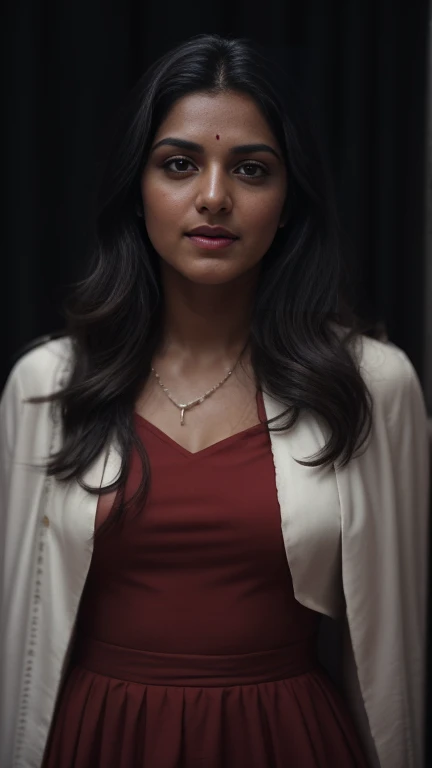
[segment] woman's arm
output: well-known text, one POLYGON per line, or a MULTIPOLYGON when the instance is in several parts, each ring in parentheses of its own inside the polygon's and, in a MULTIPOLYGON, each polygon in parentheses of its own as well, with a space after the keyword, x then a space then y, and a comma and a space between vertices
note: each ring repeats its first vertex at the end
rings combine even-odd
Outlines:
POLYGON ((365 347, 362 366, 373 400, 373 427, 369 444, 347 467, 336 471, 342 513, 342 555, 343 587, 347 606, 344 657, 346 694, 364 742, 372 761, 376 749, 380 768, 422 768, 424 752, 424 707, 425 693, 427 596, 430 490, 428 420, 423 394, 415 369, 406 354, 394 345, 371 341, 365 347))

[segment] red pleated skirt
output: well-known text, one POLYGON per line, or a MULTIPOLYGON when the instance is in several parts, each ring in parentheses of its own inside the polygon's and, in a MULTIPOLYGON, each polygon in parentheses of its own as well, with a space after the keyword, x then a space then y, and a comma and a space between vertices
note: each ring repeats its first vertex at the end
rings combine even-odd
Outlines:
POLYGON ((78 642, 75 663, 66 683, 46 766, 53 768, 244 768, 363 768, 367 768, 357 737, 340 694, 314 659, 314 642, 250 654, 214 656, 167 654, 127 649, 82 637, 78 642))

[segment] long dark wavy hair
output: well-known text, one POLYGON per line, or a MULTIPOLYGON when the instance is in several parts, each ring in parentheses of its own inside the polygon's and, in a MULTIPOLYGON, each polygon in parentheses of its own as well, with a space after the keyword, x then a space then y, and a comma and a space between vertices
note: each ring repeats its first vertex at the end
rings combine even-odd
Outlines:
POLYGON ((290 183, 286 204, 288 223, 277 232, 270 248, 263 257, 247 344, 253 369, 260 387, 286 406, 280 426, 268 428, 278 432, 293 427, 302 411, 312 411, 327 422, 330 437, 320 453, 298 462, 307 466, 346 465, 370 434, 372 421, 372 399, 361 374, 351 341, 361 340, 362 333, 379 339, 380 325, 359 319, 348 296, 350 282, 330 174, 306 113, 287 76, 247 39, 226 39, 215 35, 199 35, 182 44, 160 58, 142 75, 121 112, 100 186, 99 202, 86 278, 74 285, 64 305, 67 335, 72 343, 72 370, 64 389, 46 397, 30 398, 29 402, 58 401, 64 433, 61 449, 49 458, 44 469, 64 482, 74 478, 90 493, 99 494, 120 489, 112 512, 100 531, 119 519, 129 505, 146 503, 151 480, 149 457, 134 427, 133 406, 151 371, 152 358, 161 343, 163 303, 159 258, 148 237, 143 219, 136 216, 136 205, 141 202, 140 180, 155 133, 175 101, 197 90, 215 94, 230 90, 252 96, 268 122, 282 150, 290 183), (82 476, 115 432, 122 457, 120 477, 104 489, 88 487, 82 476), (138 451, 142 464, 142 478, 136 493, 126 502, 124 491, 133 447, 138 451))

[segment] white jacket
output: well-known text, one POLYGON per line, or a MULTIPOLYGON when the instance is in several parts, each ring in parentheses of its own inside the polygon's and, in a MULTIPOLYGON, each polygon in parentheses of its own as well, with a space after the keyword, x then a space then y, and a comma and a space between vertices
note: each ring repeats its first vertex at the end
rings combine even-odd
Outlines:
MULTIPOLYGON (((332 634, 339 625, 343 631, 343 682, 354 719, 372 766, 383 768, 423 768, 424 700, 429 486, 427 413, 417 374, 405 353, 396 346, 362 336, 361 371, 372 394, 374 406, 373 432, 360 456, 351 460, 344 469, 302 467, 292 459, 309 457, 323 446, 329 433, 321 420, 304 412, 294 428, 285 433, 270 433, 284 542, 297 601, 323 614, 322 659, 331 648, 332 634)), ((0 765, 4 768, 39 768, 73 636, 78 607, 91 560, 97 497, 83 490, 75 480, 65 484, 32 467, 61 445, 61 428, 57 410, 47 403, 35 405, 22 402, 25 397, 57 391, 67 379, 71 361, 70 339, 66 337, 42 344, 21 357, 10 373, 0 403, 0 620, 0 765)), ((121 459, 114 439, 85 474, 90 485, 107 485, 118 473, 121 459)), ((264 403, 268 419, 279 414, 285 407, 264 392, 264 403)))

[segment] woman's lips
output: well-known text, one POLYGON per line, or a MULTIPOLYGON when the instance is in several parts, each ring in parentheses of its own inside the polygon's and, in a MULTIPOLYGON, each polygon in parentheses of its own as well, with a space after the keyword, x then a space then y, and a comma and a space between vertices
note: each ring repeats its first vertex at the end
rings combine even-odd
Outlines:
POLYGON ((212 250, 215 249, 226 248, 236 241, 239 238, 233 238, 217 236, 215 237, 200 235, 187 235, 188 238, 196 245, 200 248, 208 249, 212 250))

